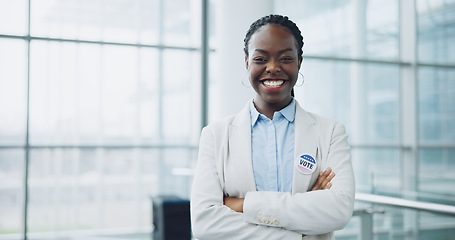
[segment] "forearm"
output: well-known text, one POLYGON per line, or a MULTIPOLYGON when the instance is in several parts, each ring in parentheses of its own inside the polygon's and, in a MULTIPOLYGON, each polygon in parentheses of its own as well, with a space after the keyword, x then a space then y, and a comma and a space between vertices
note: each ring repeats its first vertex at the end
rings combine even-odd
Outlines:
POLYGON ((242 213, 243 213, 243 208, 244 198, 238 198, 228 197, 224 197, 224 205, 237 212, 242 213))
POLYGON ((310 235, 322 234, 341 229, 347 224, 352 214, 352 208, 353 196, 349 193, 338 193, 333 190, 326 190, 303 193, 299 193, 292 195, 290 193, 268 192, 248 192, 244 204, 244 211, 245 221, 252 224, 256 224, 279 227, 305 234, 310 235), (264 217, 267 221, 263 221, 264 217))
POLYGON ((289 193, 273 192, 261 192, 253 191, 246 194, 242 209, 245 215, 245 221, 254 224, 271 225, 295 231, 303 234, 312 235, 328 233, 343 228, 348 222, 352 215, 352 211, 354 200, 354 180, 351 166, 348 161, 344 164, 339 164, 335 165, 336 178, 333 179, 333 184, 330 182, 334 176, 334 173, 330 173, 331 169, 320 174, 311 192, 297 193, 293 194, 289 193), (273 220, 269 221, 258 221, 265 217, 273 220))
POLYGON ((255 224, 252 224, 245 222, 243 213, 236 212, 226 206, 203 206, 203 204, 192 205, 191 209, 191 213, 193 233, 196 238, 200 240, 209 239, 209 240, 218 239, 290 239, 301 240, 302 235, 296 232, 280 228, 263 226, 255 224))

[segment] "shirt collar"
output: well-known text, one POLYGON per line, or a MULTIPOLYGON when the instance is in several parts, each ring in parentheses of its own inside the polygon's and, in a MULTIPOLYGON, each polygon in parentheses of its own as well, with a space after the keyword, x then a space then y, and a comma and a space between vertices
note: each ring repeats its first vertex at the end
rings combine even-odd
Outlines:
POLYGON ((289 122, 293 122, 295 118, 296 107, 296 103, 294 98, 293 98, 290 104, 289 103, 286 107, 279 111, 289 122))
POLYGON ((254 105, 254 100, 252 100, 251 99, 250 104, 249 106, 250 110, 251 126, 254 126, 259 118, 260 114, 257 110, 254 105))
MULTIPOLYGON (((279 111, 279 113, 287 119, 287 121, 292 122, 296 119, 295 118, 296 102, 294 98, 293 98, 290 104, 289 103, 286 107, 279 111)), ((260 115, 261 115, 257 110, 254 105, 254 100, 251 100, 249 107, 250 109, 251 126, 254 126, 259 119, 260 115)))

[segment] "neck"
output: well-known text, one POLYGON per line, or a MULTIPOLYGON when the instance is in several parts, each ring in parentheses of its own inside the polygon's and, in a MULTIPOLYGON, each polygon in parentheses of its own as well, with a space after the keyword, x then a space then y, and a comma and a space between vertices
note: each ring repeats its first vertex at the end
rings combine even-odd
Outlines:
POLYGON ((291 102, 293 98, 291 96, 288 100, 278 103, 267 103, 263 101, 260 100, 260 98, 256 98, 254 102, 254 104, 258 112, 264 115, 270 119, 274 119, 273 118, 274 113, 281 110, 291 103, 291 102))

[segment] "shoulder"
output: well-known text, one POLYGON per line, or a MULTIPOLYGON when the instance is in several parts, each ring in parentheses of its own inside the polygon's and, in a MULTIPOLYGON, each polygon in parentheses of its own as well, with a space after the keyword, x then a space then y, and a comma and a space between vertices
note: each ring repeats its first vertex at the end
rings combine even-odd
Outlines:
POLYGON ((334 129, 341 129, 344 131, 345 128, 343 124, 337 120, 331 118, 325 117, 315 113, 304 110, 300 105, 297 105, 296 112, 297 117, 296 118, 296 124, 305 124, 316 125, 317 128, 321 131, 334 131, 334 129))
POLYGON ((251 123, 250 116, 249 108, 247 104, 240 112, 239 112, 209 123, 204 129, 207 129, 211 131, 218 131, 227 130, 231 125, 238 126, 242 125, 249 124, 251 123))
POLYGON ((214 121, 210 123, 205 127, 203 128, 211 131, 215 131, 227 128, 232 124, 237 115, 238 114, 234 114, 214 121))
POLYGON ((328 118, 312 112, 307 111, 303 108, 302 108, 298 102, 296 102, 296 115, 298 120, 311 124, 324 125, 332 125, 341 124, 341 123, 334 119, 328 118))
POLYGON ((318 125, 325 126, 335 125, 342 124, 342 123, 337 120, 331 118, 325 117, 315 113, 311 112, 307 112, 308 115, 315 120, 315 121, 318 125))

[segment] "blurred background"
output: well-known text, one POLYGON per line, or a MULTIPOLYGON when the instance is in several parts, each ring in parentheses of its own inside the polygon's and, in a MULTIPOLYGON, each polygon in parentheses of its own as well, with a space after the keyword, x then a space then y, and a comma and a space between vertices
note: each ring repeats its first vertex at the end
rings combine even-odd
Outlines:
POLYGON ((150 196, 167 193, 189 199, 193 170, 196 162, 199 136, 202 127, 214 120, 239 111, 254 94, 253 89, 241 85, 248 80, 244 64, 243 38, 251 23, 260 17, 273 13, 288 15, 300 28, 304 37, 304 60, 301 71, 305 77, 305 83, 296 89, 296 97, 305 109, 341 121, 346 125, 352 150, 358 198, 355 215, 345 229, 336 233, 338 239, 455 239, 455 213, 449 211, 455 203, 455 0, 443 0, 197 0, 0 0, 0 239, 151 239, 152 225, 150 196), (435 211, 416 207, 421 202, 437 204, 447 210, 435 211), (382 196, 394 200, 388 204, 372 201, 382 196), (396 199, 408 200, 407 206, 396 204, 396 199))

